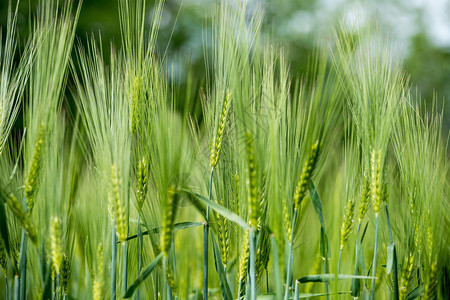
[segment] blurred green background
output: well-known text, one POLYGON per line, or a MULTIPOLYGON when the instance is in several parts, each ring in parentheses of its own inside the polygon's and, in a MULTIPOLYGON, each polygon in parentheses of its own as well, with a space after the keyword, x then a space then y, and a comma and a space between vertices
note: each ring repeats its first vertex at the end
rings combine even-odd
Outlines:
MULTIPOLYGON (((285 49, 288 55, 292 75, 297 78, 306 70, 309 57, 318 38, 329 35, 331 26, 340 16, 348 14, 353 15, 357 14, 362 21, 370 15, 375 15, 381 27, 385 29, 393 40, 414 88, 422 98, 425 105, 430 107, 435 96, 440 110, 450 97, 450 0, 368 0, 364 1, 346 0, 265 0, 249 1, 251 5, 262 5, 265 9, 263 31, 285 49)), ((205 77, 205 70, 203 41, 210 23, 215 1, 201 0, 167 0, 164 8, 158 40, 160 55, 164 55, 167 64, 169 77, 175 84, 182 87, 185 83, 183 79, 186 72, 193 72, 200 87, 205 77)), ((101 32, 104 48, 108 48, 111 40, 116 46, 120 46, 120 31, 118 17, 118 0, 84 0, 82 6, 77 32, 79 42, 84 44, 91 33, 97 34, 101 32)), ((35 12, 38 0, 21 0, 18 23, 20 39, 23 42, 29 32, 30 24, 30 12, 35 12)), ((0 26, 5 27, 9 0, 0 0, 0 26)), ((444 116, 444 135, 448 135, 450 124, 450 109, 446 109, 444 116)), ((148 1, 147 10, 148 21, 150 24, 154 1, 148 1)))

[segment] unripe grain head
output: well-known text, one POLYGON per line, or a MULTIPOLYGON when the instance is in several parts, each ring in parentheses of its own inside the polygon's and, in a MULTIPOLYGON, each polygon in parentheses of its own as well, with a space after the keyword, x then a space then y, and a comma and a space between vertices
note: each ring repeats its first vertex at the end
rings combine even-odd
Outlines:
POLYGON ((56 274, 60 274, 62 266, 63 261, 63 257, 62 234, 62 227, 61 220, 57 217, 52 217, 51 222, 50 232, 51 246, 51 254, 53 267, 56 273, 56 274))
POLYGON ((37 243, 37 237, 36 228, 32 222, 31 222, 30 218, 26 213, 23 207, 19 202, 16 197, 12 194, 11 194, 7 203, 11 210, 25 230, 25 232, 32 242, 32 243, 36 245, 37 243))
POLYGON ((148 166, 145 157, 138 161, 136 178, 137 182, 137 187, 136 196, 138 207, 138 211, 141 212, 146 197, 148 184, 148 166))
POLYGON ((211 147, 210 160, 210 165, 211 169, 215 168, 218 162, 223 140, 224 132, 226 125, 231 104, 230 92, 227 92, 224 100, 222 104, 222 108, 221 113, 219 119, 217 123, 217 128, 214 133, 211 147))
POLYGON ((246 141, 247 145, 248 174, 248 182, 249 186, 248 199, 248 206, 249 222, 250 226, 256 228, 258 221, 258 216, 260 212, 260 207, 258 185, 257 168, 254 150, 253 140, 251 132, 247 131, 246 141))
POLYGON ((97 272, 95 276, 95 278, 93 282, 93 299, 95 300, 99 300, 103 299, 104 275, 103 277, 104 262, 103 264, 104 257, 103 252, 103 247, 102 243, 98 244, 96 261, 97 263, 97 272))
POLYGON ((342 224, 340 234, 340 248, 343 249, 346 242, 351 232, 354 220, 353 220, 355 204, 353 200, 349 199, 347 203, 347 204, 342 224))
POLYGON ((381 150, 376 151, 372 149, 371 154, 371 195, 372 205, 375 213, 377 216, 381 208, 382 200, 382 187, 383 183, 382 181, 381 158, 381 150))
POLYGON ((112 196, 112 201, 110 201, 112 212, 114 219, 115 227, 118 238, 118 240, 122 242, 126 240, 127 234, 127 229, 126 212, 125 208, 122 203, 120 195, 120 191, 121 181, 117 170, 114 164, 111 167, 112 196))
POLYGON ((27 201, 28 212, 30 215, 34 206, 34 196, 35 196, 38 184, 39 172, 41 167, 43 143, 44 141, 45 126, 41 125, 37 139, 34 146, 33 154, 31 163, 25 182, 24 186, 25 194, 26 201, 27 201))
POLYGON ((294 195, 294 210, 300 208, 300 204, 304 197, 306 193, 308 187, 309 181, 314 170, 318 155, 319 151, 319 142, 318 140, 312 145, 308 159, 305 161, 300 178, 296 187, 294 195))

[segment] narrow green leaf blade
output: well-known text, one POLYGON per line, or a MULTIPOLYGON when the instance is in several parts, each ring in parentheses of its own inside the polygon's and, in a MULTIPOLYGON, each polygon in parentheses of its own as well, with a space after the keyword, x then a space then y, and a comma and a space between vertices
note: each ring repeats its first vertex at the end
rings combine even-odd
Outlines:
POLYGON ((192 194, 202 202, 205 204, 210 206, 216 212, 230 221, 235 223, 244 229, 250 229, 249 225, 243 219, 233 212, 215 202, 208 199, 207 198, 195 193, 190 193, 192 194))
MULTIPOLYGON (((300 278, 297 280, 301 283, 314 282, 328 282, 336 279, 336 275, 334 274, 319 274, 315 275, 308 275, 300 278)), ((337 276, 337 280, 341 280, 352 279, 356 278, 359 279, 374 279, 374 277, 368 276, 358 275, 342 274, 338 274, 337 276)))
POLYGON ((228 284, 223 264, 218 247, 213 234, 211 234, 213 245, 215 261, 216 270, 217 270, 219 277, 219 281, 223 297, 226 300, 231 300, 232 298, 231 290, 228 284))
MULTIPOLYGON (((355 265, 354 274, 355 276, 359 275, 359 270, 362 268, 360 264, 361 260, 363 262, 364 258, 359 256, 362 256, 361 246, 361 242, 359 233, 360 229, 358 225, 357 235, 356 233, 355 257, 355 265)), ((360 279, 354 278, 353 280, 352 278, 351 291, 351 295, 355 298, 360 296, 361 288, 361 283, 360 279)))
POLYGON ((424 286, 423 284, 419 286, 418 286, 414 289, 408 294, 406 299, 408 300, 412 300, 418 298, 424 291, 424 286))
POLYGON ((387 248, 387 256, 386 271, 388 275, 391 273, 393 267, 394 259, 395 244, 391 243, 387 248))
MULTIPOLYGON (((179 222, 181 223, 176 223, 174 226, 174 231, 182 230, 187 228, 198 227, 203 225, 203 223, 201 222, 179 222)), ((142 236, 146 235, 159 233, 160 229, 160 227, 154 227, 150 229, 141 233, 142 236)), ((132 240, 137 238, 138 235, 136 234, 134 235, 128 236, 126 239, 126 241, 132 240)), ((117 242, 120 243, 120 241, 117 242)))
MULTIPOLYGON (((341 292, 333 293, 299 293, 298 296, 299 299, 304 299, 308 298, 319 297, 330 296, 338 294, 339 295, 348 294, 351 292, 347 291, 339 291, 341 292)), ((275 294, 271 293, 272 294, 264 294, 258 295, 257 299, 260 300, 268 299, 266 300, 278 299, 275 294)), ((293 299, 293 297, 289 298, 292 299, 293 299)))
POLYGON ((159 263, 162 258, 163 254, 161 253, 160 253, 147 268, 144 269, 139 276, 128 289, 124 296, 124 298, 130 298, 141 283, 149 276, 159 263))
POLYGON ((310 182, 309 189, 311 198, 315 211, 320 222, 323 230, 323 233, 325 240, 323 241, 326 252, 324 257, 328 258, 330 252, 330 248, 328 240, 328 236, 326 230, 323 214, 322 206, 320 197, 316 188, 313 182, 311 180, 310 182))

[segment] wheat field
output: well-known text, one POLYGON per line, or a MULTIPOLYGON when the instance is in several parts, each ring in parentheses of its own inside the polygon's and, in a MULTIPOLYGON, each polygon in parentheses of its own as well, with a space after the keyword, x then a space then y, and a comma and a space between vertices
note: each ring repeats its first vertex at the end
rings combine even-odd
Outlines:
POLYGON ((0 299, 15 299, 385 299, 450 299, 450 225, 448 132, 443 129, 443 101, 436 96, 432 108, 427 110, 404 69, 394 41, 374 19, 352 25, 345 17, 329 27, 328 35, 318 37, 307 73, 298 75, 289 65, 291 54, 262 31, 264 8, 253 1, 217 1, 211 24, 206 25, 203 38, 206 74, 204 79, 189 71, 185 75, 186 89, 181 89, 168 78, 170 67, 164 52, 156 45, 165 3, 157 0, 150 16, 146 14, 146 0, 117 0, 121 37, 104 50, 101 33, 88 33, 88 44, 82 44, 75 35, 82 2, 41 0, 36 11, 32 12, 30 34, 25 42, 17 36, 18 5, 10 3, 7 26, 1 29, 0 64, 0 260, 4 280, 0 281, 0 299))

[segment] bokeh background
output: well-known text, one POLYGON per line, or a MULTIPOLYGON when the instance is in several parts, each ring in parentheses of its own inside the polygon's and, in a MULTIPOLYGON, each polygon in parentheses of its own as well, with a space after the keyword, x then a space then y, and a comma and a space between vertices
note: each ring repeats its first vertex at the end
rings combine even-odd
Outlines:
MULTIPOLYGON (((446 0, 271 0, 248 0, 256 5, 262 5, 265 9, 263 32, 284 48, 289 58, 291 72, 294 78, 299 78, 306 70, 309 58, 318 39, 328 34, 333 23, 343 15, 356 15, 362 21, 370 17, 375 19, 394 42, 400 58, 403 62, 405 70, 410 76, 412 87, 423 100, 424 105, 431 107, 435 98, 439 110, 450 104, 450 37, 450 1, 446 0)), ((183 90, 185 73, 194 72, 199 89, 205 79, 204 41, 211 19, 215 1, 205 0, 167 0, 164 8, 158 40, 160 55, 164 55, 170 79, 183 90)), ((112 40, 116 46, 120 46, 120 34, 117 0, 84 0, 82 6, 77 32, 79 43, 84 44, 90 34, 101 34, 105 50, 112 40)), ((30 12, 35 12, 38 0, 21 0, 18 23, 20 40, 24 41, 30 30, 30 12)), ((0 0, 0 26, 5 27, 9 0, 0 0)), ((448 135, 450 124, 450 108, 444 109, 444 135, 448 135)), ((151 22, 154 1, 147 1, 148 22, 151 22)))

